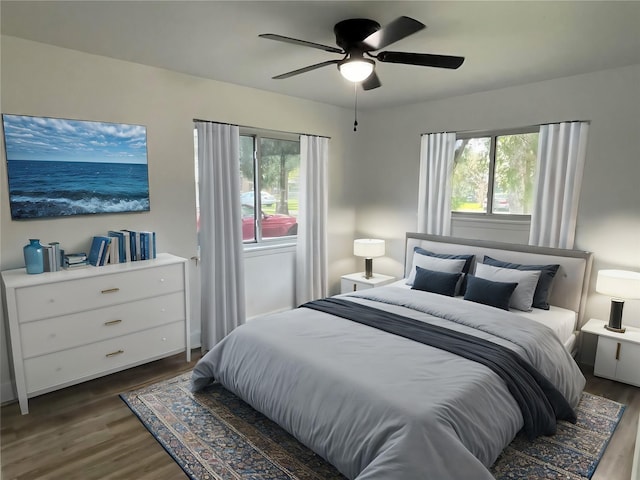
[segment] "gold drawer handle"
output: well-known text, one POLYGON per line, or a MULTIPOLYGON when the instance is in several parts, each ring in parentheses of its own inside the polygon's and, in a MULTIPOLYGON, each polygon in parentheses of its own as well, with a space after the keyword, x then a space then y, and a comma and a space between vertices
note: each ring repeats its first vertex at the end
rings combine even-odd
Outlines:
POLYGON ((115 287, 117 288, 113 288, 102 290, 101 293, 103 294, 119 292, 119 288, 115 287))
POLYGON ((117 320, 108 321, 104 323, 105 326, 109 326, 118 324, 122 322, 122 320, 120 319, 115 319, 117 320))
POLYGON ((106 354, 106 357, 111 357, 124 353, 124 351, 122 350, 118 350, 118 351, 106 354))

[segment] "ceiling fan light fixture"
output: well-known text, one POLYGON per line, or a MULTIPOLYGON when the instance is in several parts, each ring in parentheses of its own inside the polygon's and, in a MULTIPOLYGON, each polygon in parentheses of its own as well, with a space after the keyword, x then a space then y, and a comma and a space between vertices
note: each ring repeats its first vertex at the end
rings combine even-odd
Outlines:
POLYGON ((349 81, 356 83, 364 81, 367 78, 373 73, 374 67, 374 61, 369 59, 359 58, 347 59, 338 63, 338 68, 342 76, 349 81))

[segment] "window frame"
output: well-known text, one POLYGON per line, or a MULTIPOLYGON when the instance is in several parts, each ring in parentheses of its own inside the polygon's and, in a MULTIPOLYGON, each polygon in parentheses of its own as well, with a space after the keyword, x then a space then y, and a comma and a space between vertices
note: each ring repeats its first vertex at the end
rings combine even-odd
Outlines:
POLYGON ((475 138, 490 138, 488 183, 487 188, 487 207, 485 212, 460 212, 451 210, 452 219, 478 219, 482 218, 494 220, 521 221, 530 221, 532 215, 528 214, 519 214, 493 213, 493 197, 495 181, 495 166, 496 158, 495 154, 497 141, 497 137, 511 135, 539 133, 540 129, 540 125, 532 125, 524 127, 517 127, 501 129, 456 132, 456 141, 475 138))
MULTIPOLYGON (((288 141, 292 141, 300 143, 300 135, 292 133, 272 130, 249 127, 239 127, 239 137, 253 137, 253 180, 254 202, 254 212, 262 212, 261 187, 259 180, 259 171, 260 165, 259 161, 260 153, 260 140, 263 138, 288 141)), ((255 236, 254 240, 243 241, 243 247, 245 251, 265 248, 268 247, 280 247, 296 245, 297 241, 297 235, 288 235, 264 239, 262 237, 262 215, 254 215, 254 230, 255 236)))

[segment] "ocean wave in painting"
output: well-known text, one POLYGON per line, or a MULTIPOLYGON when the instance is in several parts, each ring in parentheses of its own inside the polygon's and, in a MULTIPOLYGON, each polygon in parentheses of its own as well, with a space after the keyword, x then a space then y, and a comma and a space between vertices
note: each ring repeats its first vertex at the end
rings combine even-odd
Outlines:
POLYGON ((132 164, 18 160, 20 161, 8 161, 11 211, 13 219, 37 218, 86 214, 134 212, 146 211, 150 210, 147 170, 147 165, 132 164))

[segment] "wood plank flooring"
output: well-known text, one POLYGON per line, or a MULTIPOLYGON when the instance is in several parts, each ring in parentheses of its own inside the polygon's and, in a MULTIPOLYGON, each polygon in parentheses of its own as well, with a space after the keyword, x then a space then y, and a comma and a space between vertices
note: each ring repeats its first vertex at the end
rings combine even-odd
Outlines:
MULTIPOLYGON (((0 432, 2 480, 57 479, 179 480, 188 478, 117 395, 122 392, 134 389, 166 379, 193 368, 201 353, 197 349, 192 352, 192 362, 186 363, 183 355, 178 355, 34 398, 29 401, 30 414, 21 416, 17 402, 1 408, 1 428, 0 432)), ((630 476, 640 407, 640 389, 592 376, 592 369, 584 367, 588 391, 627 404, 627 409, 592 480, 629 480, 630 476)))

